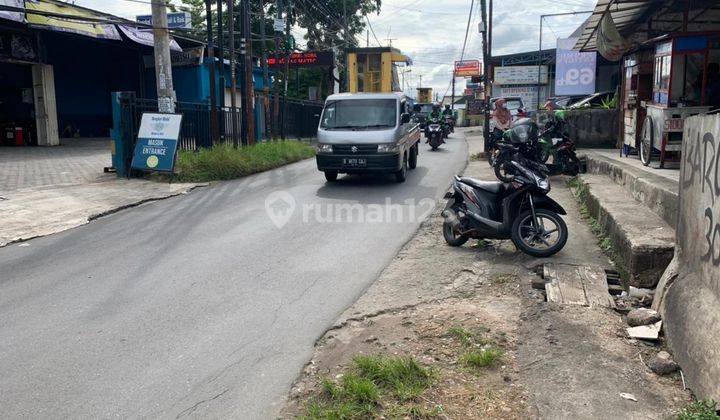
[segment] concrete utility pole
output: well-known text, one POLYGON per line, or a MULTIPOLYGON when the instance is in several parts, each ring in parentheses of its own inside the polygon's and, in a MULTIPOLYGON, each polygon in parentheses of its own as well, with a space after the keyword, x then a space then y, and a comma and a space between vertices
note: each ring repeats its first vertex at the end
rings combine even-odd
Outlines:
MULTIPOLYGON (((235 47, 235 25, 234 0, 227 0, 229 21, 229 45, 231 88, 230 103, 231 101, 231 115, 232 137, 233 146, 237 147, 238 143, 237 130, 238 126, 237 122, 236 91, 237 93, 236 72, 235 47)), ((244 94, 241 98, 243 110, 245 109, 244 94)))
POLYGON ((283 79, 284 79, 283 101, 283 105, 281 127, 281 139, 285 141, 285 127, 287 108, 288 78, 289 80, 289 66, 291 51, 289 43, 291 35, 291 25, 290 21, 291 9, 291 4, 292 0, 286 0, 286 16, 285 47, 286 54, 283 79))
MULTIPOLYGON (((277 31, 274 27, 275 37, 275 52, 274 56, 275 60, 275 69, 273 81, 273 90, 274 94, 273 103, 273 123, 272 125, 273 139, 277 138, 279 131, 279 112, 280 106, 279 102, 280 90, 278 74, 279 76, 279 61, 280 57, 279 53, 280 47, 280 31, 277 31)), ((276 0, 275 4, 276 10, 276 19, 278 20, 282 19, 281 0, 276 0)))
POLYGON ((490 116, 489 112, 490 86, 489 82, 490 78, 488 74, 489 64, 490 59, 488 47, 489 47, 488 42, 487 24, 488 20, 487 17, 486 0, 481 0, 481 12, 482 26, 483 30, 481 31, 483 44, 483 73, 485 82, 484 83, 484 123, 483 127, 484 141, 484 150, 487 151, 487 147, 490 134, 489 129, 490 116))
POLYGON ((261 63, 263 74, 263 112, 264 128, 263 132, 266 138, 270 136, 270 129, 269 131, 270 123, 269 100, 269 76, 266 45, 265 10, 264 1, 261 1, 259 14, 261 23, 260 27, 261 39, 261 50, 262 52, 261 63))
MULTIPOLYGON (((219 105, 224 108, 226 106, 225 99, 225 84, 224 61, 224 31, 223 26, 224 22, 223 15, 223 0, 217 0, 217 19, 218 39, 217 37, 218 55, 219 59, 218 64, 220 90, 219 95, 219 105)), ((223 135, 225 134, 225 120, 223 117, 220 121, 221 130, 223 135)))
POLYGON ((207 39, 208 57, 210 60, 210 100, 211 104, 210 121, 211 132, 213 143, 214 140, 219 138, 218 131, 217 103, 216 98, 216 91, 215 70, 213 36, 212 25, 211 2, 213 0, 205 0, 206 12, 207 39))
POLYGON ((152 11, 154 42, 154 53, 158 102, 158 111, 162 113, 175 113, 175 105, 176 97, 173 87, 170 51, 170 37, 168 29, 167 11, 165 0, 152 0, 151 6, 152 11))
POLYGON ((242 16, 243 18, 242 23, 243 33, 241 41, 242 45, 242 54, 244 66, 244 91, 246 98, 245 102, 244 115, 246 135, 246 144, 253 144, 255 141, 255 125, 254 110, 255 106, 252 52, 250 0, 242 0, 242 16))

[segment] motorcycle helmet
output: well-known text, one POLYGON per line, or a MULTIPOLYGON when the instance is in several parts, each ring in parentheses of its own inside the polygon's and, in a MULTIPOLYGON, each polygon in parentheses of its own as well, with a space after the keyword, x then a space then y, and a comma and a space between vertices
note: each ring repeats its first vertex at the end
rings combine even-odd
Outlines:
POLYGON ((554 112, 554 115, 557 120, 564 121, 566 116, 566 114, 565 110, 558 110, 554 112))
POLYGON ((516 143, 527 143, 537 138, 538 134, 538 127, 535 122, 528 118, 521 118, 516 121, 511 125, 510 132, 510 138, 511 142, 516 143))

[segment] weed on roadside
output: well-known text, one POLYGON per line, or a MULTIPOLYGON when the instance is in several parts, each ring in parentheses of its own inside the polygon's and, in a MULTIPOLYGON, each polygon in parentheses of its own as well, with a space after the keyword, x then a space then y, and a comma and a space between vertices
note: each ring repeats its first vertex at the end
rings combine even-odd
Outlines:
POLYGON ((483 345, 488 344, 489 341, 483 337, 483 333, 486 333, 490 331, 489 328, 484 327, 478 328, 478 330, 474 332, 468 330, 463 327, 456 326, 449 329, 448 334, 458 339, 463 346, 468 347, 478 347, 483 345))
POLYGON ((460 363, 468 367, 478 369, 495 366, 503 356, 504 352, 500 349, 490 347, 486 349, 469 351, 462 354, 459 359, 460 363))
POLYGON ((307 404, 305 419, 350 419, 374 417, 383 401, 389 401, 388 405, 398 412, 416 413, 412 418, 427 418, 436 417, 435 410, 429 410, 412 404, 408 406, 404 403, 411 401, 425 391, 433 381, 436 375, 429 369, 424 367, 411 357, 356 356, 350 369, 336 382, 325 378, 320 383, 321 395, 307 404))
POLYGON ((678 416, 678 420, 720 420, 720 415, 718 415, 718 403, 711 399, 709 400, 701 400, 690 404, 681 410, 678 416))

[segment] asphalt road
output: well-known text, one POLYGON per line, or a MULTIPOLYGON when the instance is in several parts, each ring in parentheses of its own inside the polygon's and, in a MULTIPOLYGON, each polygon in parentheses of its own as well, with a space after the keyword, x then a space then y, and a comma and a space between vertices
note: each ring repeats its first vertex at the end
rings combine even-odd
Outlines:
POLYGON ((289 387, 312 353, 313 342, 361 295, 419 226, 421 216, 430 210, 427 199, 439 199, 448 186, 454 173, 463 168, 467 151, 463 137, 456 135, 436 153, 422 146, 418 166, 403 185, 395 183, 393 177, 342 177, 337 184, 327 184, 312 159, 272 171, 198 190, 186 196, 147 204, 99 219, 85 226, 48 237, 0 248, 0 418, 177 418, 181 417, 271 419, 278 412, 289 387), (408 207, 396 209, 408 199, 416 202, 414 221, 408 207))

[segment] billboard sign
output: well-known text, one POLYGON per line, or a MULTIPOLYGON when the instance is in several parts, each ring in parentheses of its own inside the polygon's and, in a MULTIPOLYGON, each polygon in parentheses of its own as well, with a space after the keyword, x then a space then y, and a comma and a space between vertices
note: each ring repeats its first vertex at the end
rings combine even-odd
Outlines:
POLYGON ((573 47, 579 38, 566 38, 557 40, 556 58, 556 68, 555 95, 585 95, 595 93, 596 73, 596 52, 583 52, 573 51, 573 47))
MULTIPOLYGON (((531 65, 529 66, 511 66, 495 67, 494 78, 494 83, 500 85, 513 85, 534 84, 538 83, 538 65, 531 65)), ((540 84, 548 84, 548 66, 542 65, 540 68, 540 84)))
MULTIPOLYGON (((334 66, 334 53, 331 51, 307 51, 309 52, 292 53, 290 56, 289 67, 301 67, 324 66, 334 66)), ((279 57, 277 60, 273 57, 269 57, 267 60, 269 67, 284 66, 286 61, 286 57, 279 57)))
POLYGON ((500 87, 498 97, 521 97, 525 110, 534 110, 538 109, 537 93, 538 94, 537 86, 510 86, 506 87, 500 87))
POLYGON ((477 76, 481 74, 480 65, 480 60, 464 60, 462 61, 455 61, 454 65, 455 77, 468 77, 477 76))
MULTIPOLYGON (((173 12, 167 13, 168 25, 168 29, 189 29, 192 27, 191 14, 188 12, 173 12)), ((136 21, 143 24, 148 25, 152 25, 152 15, 140 15, 136 17, 136 21)))

